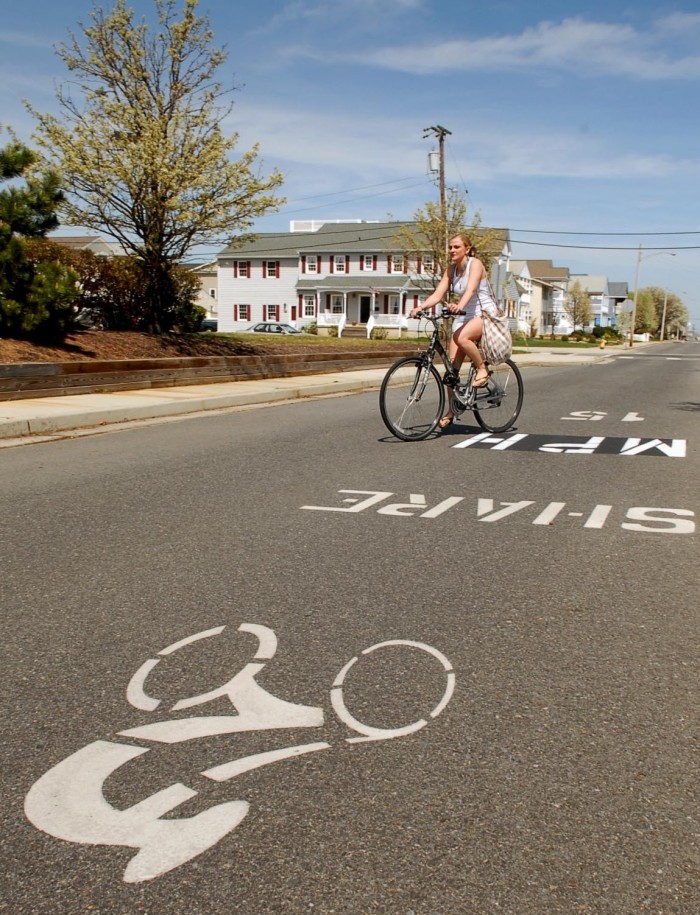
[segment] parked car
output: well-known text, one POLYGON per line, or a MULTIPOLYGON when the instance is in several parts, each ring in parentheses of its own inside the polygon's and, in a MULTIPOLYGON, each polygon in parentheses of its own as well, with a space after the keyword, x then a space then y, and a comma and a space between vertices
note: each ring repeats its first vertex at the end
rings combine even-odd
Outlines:
POLYGON ((198 331, 203 332, 208 331, 211 332, 217 332, 218 328, 218 320, 214 318, 206 318, 202 320, 198 331))
POLYGON ((255 325, 248 329, 250 332, 274 334, 300 334, 304 333, 290 324, 275 322, 262 322, 255 325))

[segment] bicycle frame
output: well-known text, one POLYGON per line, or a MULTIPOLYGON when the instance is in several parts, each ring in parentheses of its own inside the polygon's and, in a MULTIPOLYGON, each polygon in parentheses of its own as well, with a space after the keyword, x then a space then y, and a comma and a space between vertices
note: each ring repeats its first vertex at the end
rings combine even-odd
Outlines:
POLYGON ((443 308, 438 314, 420 312, 433 327, 427 347, 410 356, 401 357, 387 371, 380 389, 380 410, 384 423, 395 436, 406 441, 416 441, 425 438, 435 430, 443 416, 447 389, 448 409, 452 417, 458 417, 466 410, 471 410, 479 426, 488 432, 499 433, 511 428, 520 411, 523 395, 522 378, 516 365, 509 359, 495 367, 487 365, 488 375, 487 381, 475 388, 474 379, 477 371, 470 360, 465 378, 461 379, 440 337, 441 322, 452 316, 448 308, 443 308), (441 377, 438 360, 442 362, 446 373, 441 377))

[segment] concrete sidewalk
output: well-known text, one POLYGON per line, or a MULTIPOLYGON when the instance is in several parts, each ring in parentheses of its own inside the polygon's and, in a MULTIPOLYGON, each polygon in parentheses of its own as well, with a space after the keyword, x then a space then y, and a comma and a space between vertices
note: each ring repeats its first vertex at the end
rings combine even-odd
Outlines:
MULTIPOLYGON (((79 430, 132 421, 197 413, 203 411, 378 389, 387 369, 371 369, 285 378, 242 381, 141 390, 0 401, 0 445, 79 430)), ((610 350, 590 349, 543 350, 514 353, 514 360, 519 367, 594 364, 625 353, 625 347, 616 347, 610 350)))

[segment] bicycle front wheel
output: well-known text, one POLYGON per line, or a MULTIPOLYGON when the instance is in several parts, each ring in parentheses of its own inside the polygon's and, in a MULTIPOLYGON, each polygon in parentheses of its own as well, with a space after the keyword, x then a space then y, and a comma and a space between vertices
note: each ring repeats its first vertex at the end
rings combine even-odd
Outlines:
POLYGON ((435 367, 418 357, 405 357, 394 363, 388 371, 382 382, 379 399, 381 416, 388 429, 397 437, 406 441, 413 441, 425 439, 435 430, 444 411, 445 395, 443 384, 435 367))
POLYGON ((488 383, 482 388, 476 389, 476 396, 473 408, 475 418, 480 427, 486 431, 496 433, 504 432, 511 428, 518 416, 522 406, 524 389, 521 373, 514 363, 509 359, 499 365, 492 367, 488 383))

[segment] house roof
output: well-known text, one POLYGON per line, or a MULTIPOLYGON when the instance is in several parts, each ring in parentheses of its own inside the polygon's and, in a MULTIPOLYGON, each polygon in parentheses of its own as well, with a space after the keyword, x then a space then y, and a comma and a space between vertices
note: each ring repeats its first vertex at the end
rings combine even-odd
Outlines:
POLYGON ((554 267, 551 260, 526 260, 531 277, 539 279, 554 280, 568 280, 569 276, 569 267, 554 267))
POLYGON ((628 292, 628 284, 625 282, 608 282, 608 291, 610 296, 622 299, 626 299, 628 292))
MULTIPOLYGON (((302 232, 264 233, 240 246, 230 245, 220 253, 219 257, 233 257, 240 258, 255 257, 275 259, 296 258, 303 254, 353 253, 382 254, 395 253, 401 250, 401 244, 397 237, 402 227, 411 227, 411 222, 398 222, 326 223, 314 231, 302 232)), ((477 238, 487 235, 492 241, 489 253, 499 253, 509 241, 509 230, 503 228, 475 229, 474 234, 477 238)))
POLYGON ((115 243, 106 241, 98 235, 69 236, 49 235, 47 240, 73 250, 88 250, 98 254, 119 254, 123 253, 120 247, 115 243))
POLYGON ((607 276, 601 275, 595 275, 573 274, 570 277, 571 280, 579 283, 584 291, 591 293, 603 293, 607 294, 608 284, 607 276))
POLYGON ((336 274, 328 276, 299 280, 296 285, 297 291, 315 290, 339 292, 350 291, 370 292, 374 291, 381 292, 392 292, 407 291, 406 275, 384 276, 377 276, 373 274, 354 276, 340 276, 336 274))

